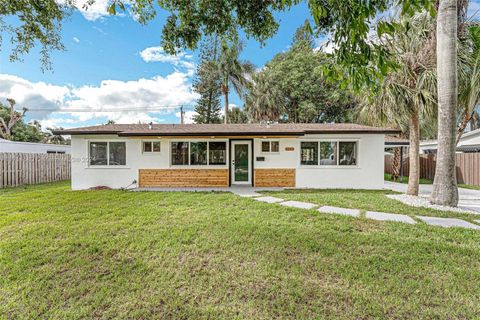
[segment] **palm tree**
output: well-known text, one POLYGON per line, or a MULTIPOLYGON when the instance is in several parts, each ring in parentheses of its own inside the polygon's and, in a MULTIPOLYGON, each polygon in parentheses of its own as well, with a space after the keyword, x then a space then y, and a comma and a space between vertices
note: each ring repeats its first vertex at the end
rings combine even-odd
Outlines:
POLYGON ((252 81, 253 85, 248 95, 245 100, 245 108, 247 112, 254 121, 277 121, 285 112, 284 103, 282 95, 279 91, 277 86, 273 85, 273 80, 267 69, 263 71, 254 75, 252 81))
POLYGON ((456 146, 455 142, 456 130, 457 93, 458 89, 457 60, 457 29, 458 25, 457 6, 457 0, 440 0, 437 15, 437 32, 436 36, 437 42, 436 46, 437 66, 438 113, 438 138, 437 161, 432 193, 430 199, 431 203, 440 205, 455 206, 458 204, 458 191, 456 179, 456 171, 455 156, 456 146))
POLYGON ((399 22, 399 28, 391 37, 385 37, 380 40, 385 49, 389 52, 397 67, 382 82, 374 99, 369 99, 361 105, 360 118, 367 122, 373 122, 400 128, 409 136, 410 144, 409 159, 410 167, 407 194, 412 195, 418 195, 420 173, 419 165, 420 124, 422 119, 435 119, 436 94, 435 67, 434 54, 431 49, 432 45, 432 18, 427 14, 419 14, 410 18, 403 18, 399 22))
POLYGON ((458 66, 459 76, 459 89, 458 104, 459 110, 457 134, 455 144, 457 145, 465 130, 468 124, 475 123, 475 120, 478 115, 477 108, 480 102, 480 27, 476 25, 468 28, 467 31, 466 43, 460 43, 459 50, 459 60, 463 62, 458 66))
POLYGON ((240 97, 244 98, 245 94, 250 82, 249 79, 249 75, 253 73, 255 69, 254 65, 250 62, 246 61, 242 61, 239 57, 243 49, 243 43, 237 40, 233 41, 229 44, 226 40, 222 40, 221 48, 217 63, 216 64, 216 70, 221 80, 221 91, 224 96, 225 110, 225 116, 224 121, 226 125, 228 122, 228 114, 230 85, 240 97))

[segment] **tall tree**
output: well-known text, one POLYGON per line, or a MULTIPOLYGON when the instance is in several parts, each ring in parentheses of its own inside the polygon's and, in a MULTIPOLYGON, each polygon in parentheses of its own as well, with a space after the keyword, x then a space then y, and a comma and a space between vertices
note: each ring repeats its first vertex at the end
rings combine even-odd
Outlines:
POLYGON ((460 39, 459 44, 459 61, 464 62, 458 65, 459 81, 458 108, 459 106, 458 123, 456 141, 457 145, 469 123, 472 129, 476 129, 475 121, 478 115, 478 108, 480 101, 480 26, 474 25, 467 28, 465 39, 460 39))
POLYGON ((458 25, 457 10, 457 0, 441 0, 438 7, 437 30, 437 71, 438 105, 438 138, 437 161, 432 193, 430 199, 432 203, 441 205, 456 206, 458 202, 458 191, 456 177, 456 170, 455 159, 456 145, 455 141, 456 131, 456 116, 458 83, 457 68, 457 29, 458 25))
POLYGON ((324 75, 324 68, 332 63, 332 59, 326 54, 313 48, 313 38, 305 24, 296 31, 290 50, 277 55, 259 72, 253 78, 253 86, 246 99, 246 111, 250 113, 251 118, 256 121, 265 120, 278 120, 284 122, 344 122, 349 121, 348 114, 357 103, 349 89, 341 88, 339 81, 328 81, 324 75))
POLYGON ((16 103, 14 99, 7 99, 7 105, 0 104, 0 137, 7 140, 13 140, 12 130, 17 123, 21 122, 24 116, 28 109, 24 107, 21 112, 16 111, 15 108, 16 103))
POLYGON ((275 82, 268 69, 267 68, 262 71, 254 75, 252 81, 252 87, 245 100, 245 110, 254 121, 279 121, 281 117, 283 117, 286 111, 284 97, 283 93, 279 90, 279 86, 275 82))
POLYGON ((229 123, 228 118, 229 114, 228 110, 229 104, 229 96, 231 88, 242 98, 244 98, 249 84, 249 76, 254 73, 255 68, 252 62, 240 60, 240 55, 243 49, 243 43, 236 38, 232 41, 222 40, 221 44, 221 48, 218 60, 216 63, 216 70, 221 82, 221 91, 224 97, 224 109, 225 113, 224 122, 225 124, 229 123))
POLYGON ((218 36, 211 36, 204 40, 201 45, 200 54, 200 63, 197 67, 195 78, 193 82, 193 88, 200 96, 196 103, 195 109, 196 113, 193 119, 195 123, 221 123, 221 118, 220 114, 221 108, 220 102, 221 92, 221 83, 218 72, 216 72, 216 68, 218 44, 218 36))
POLYGON ((246 113, 244 109, 237 107, 232 107, 231 110, 228 111, 229 122, 234 124, 247 123, 249 122, 249 118, 247 113, 246 113))
POLYGON ((360 114, 364 121, 397 127, 402 129, 409 138, 410 143, 409 154, 410 167, 407 194, 412 195, 418 195, 420 174, 419 152, 420 134, 420 124, 422 119, 434 119, 436 106, 435 56, 433 49, 432 27, 434 21, 428 14, 418 14, 412 17, 405 17, 397 22, 398 26, 392 36, 385 36, 377 40, 395 60, 396 68, 386 76, 380 84, 380 89, 372 94, 361 107, 360 114))

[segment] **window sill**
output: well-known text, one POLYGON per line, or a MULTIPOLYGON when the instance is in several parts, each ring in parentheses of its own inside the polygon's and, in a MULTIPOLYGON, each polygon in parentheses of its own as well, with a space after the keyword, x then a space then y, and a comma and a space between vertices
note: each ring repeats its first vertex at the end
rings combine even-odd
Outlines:
POLYGON ((84 168, 87 169, 131 169, 131 167, 123 166, 88 166, 84 168))
POLYGON ((343 166, 325 165, 301 165, 300 164, 299 169, 361 169, 361 167, 357 165, 355 166, 343 166))
POLYGON ((228 169, 228 165, 170 165, 170 168, 175 169, 228 169))

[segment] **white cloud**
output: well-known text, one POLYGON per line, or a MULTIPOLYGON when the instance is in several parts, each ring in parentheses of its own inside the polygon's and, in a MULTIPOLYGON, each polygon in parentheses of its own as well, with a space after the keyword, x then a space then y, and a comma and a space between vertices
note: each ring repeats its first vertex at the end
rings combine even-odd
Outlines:
POLYGON ((79 38, 75 37, 73 37, 73 41, 77 43, 79 43, 80 42, 79 38))
POLYGON ((84 18, 90 21, 94 21, 103 17, 109 15, 107 9, 109 5, 109 0, 95 0, 93 4, 86 6, 86 4, 88 0, 80 0, 75 3, 76 8, 83 14, 84 18))
POLYGON ((159 122, 158 117, 169 114, 173 116, 175 110, 172 106, 191 104, 197 99, 197 94, 192 91, 189 74, 176 71, 164 77, 158 76, 147 79, 143 78, 129 81, 109 80, 102 81, 99 86, 84 86, 78 87, 54 85, 41 82, 31 82, 17 76, 5 74, 0 74, 0 99, 14 98, 20 108, 25 107, 29 108, 28 117, 40 120, 47 126, 78 126, 80 122, 102 119, 114 120, 119 123, 151 122, 159 122))
MULTIPOLYGON (((190 124, 194 123, 194 121, 193 119, 196 114, 197 116, 197 112, 193 111, 185 111, 184 114, 184 124, 190 124)), ((180 112, 176 112, 175 115, 178 119, 182 119, 181 118, 180 112)))
POLYGON ((167 54, 161 46, 157 46, 151 47, 146 48, 139 53, 143 60, 148 63, 150 62, 154 62, 169 63, 175 66, 181 67, 185 68, 189 70, 194 70, 195 65, 192 61, 193 56, 184 52, 180 52, 176 55, 167 54))

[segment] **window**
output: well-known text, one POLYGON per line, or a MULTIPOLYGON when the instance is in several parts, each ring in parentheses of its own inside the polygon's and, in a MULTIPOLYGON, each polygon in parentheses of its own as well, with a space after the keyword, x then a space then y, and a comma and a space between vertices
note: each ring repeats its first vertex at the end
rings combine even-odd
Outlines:
POLYGON ((301 142, 301 164, 304 165, 318 165, 318 142, 301 142))
POLYGON ((126 165, 126 146, 125 142, 90 142, 89 151, 89 155, 90 159, 89 164, 92 166, 109 166, 126 165))
POLYGON ((261 151, 266 153, 270 152, 271 153, 278 153, 279 151, 279 141, 262 141, 261 147, 261 151))
POLYGON ((160 152, 160 145, 161 145, 160 141, 144 141, 143 144, 143 152, 146 153, 156 153, 160 152))
POLYGON ((186 141, 182 142, 171 142, 171 165, 193 165, 197 166, 212 165, 227 165, 227 143, 224 141, 209 142, 205 141, 193 141, 191 142, 186 141))
POLYGON ((320 142, 320 165, 337 165, 337 142, 320 142))
POLYGON ((108 143, 106 142, 91 142, 90 145, 90 165, 107 165, 107 157, 108 143))
POLYGON ((357 143, 355 142, 339 142, 339 165, 356 165, 356 155, 357 143))
POLYGON ((193 165, 206 165, 207 163, 207 142, 191 142, 190 145, 190 164, 193 165))
POLYGON ((125 165, 126 163, 126 151, 125 142, 109 142, 109 165, 125 165))
POLYGON ((357 166, 357 148, 358 142, 354 141, 317 141, 307 142, 301 142, 301 149, 300 153, 301 161, 301 165, 339 166, 357 166))
POLYGON ((189 156, 188 158, 189 150, 189 143, 187 142, 172 142, 171 145, 171 161, 172 165, 188 165, 189 163, 189 156))
POLYGON ((209 142, 209 164, 212 165, 226 165, 226 142, 209 142))

